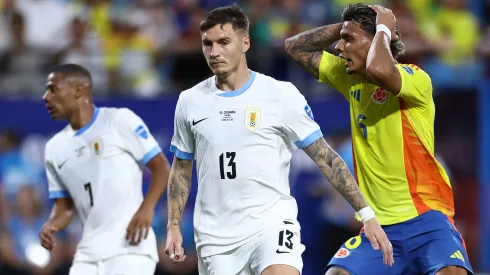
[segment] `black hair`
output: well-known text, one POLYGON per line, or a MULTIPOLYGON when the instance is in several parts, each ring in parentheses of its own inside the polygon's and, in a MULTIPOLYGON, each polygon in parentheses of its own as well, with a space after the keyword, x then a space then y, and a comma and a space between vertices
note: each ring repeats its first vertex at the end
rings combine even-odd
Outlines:
MULTIPOLYGON (((376 33, 376 23, 377 13, 371 8, 365 4, 359 3, 357 4, 351 4, 347 6, 344 10, 342 14, 342 21, 352 21, 360 24, 361 28, 374 36, 376 33)), ((405 46, 401 40, 401 34, 399 31, 398 26, 396 26, 395 34, 397 35, 399 39, 390 42, 390 46, 391 52, 395 60, 403 55, 405 50, 405 46)))
POLYGON ((54 73, 60 73, 64 76, 67 77, 82 77, 87 79, 91 87, 92 83, 92 78, 90 73, 87 69, 80 65, 76 64, 63 64, 55 67, 52 71, 54 73))
POLYGON ((249 20, 240 7, 236 3, 230 6, 219 7, 214 9, 209 12, 201 22, 200 27, 200 31, 204 32, 212 28, 217 25, 231 24, 234 30, 242 30, 249 31, 249 20))

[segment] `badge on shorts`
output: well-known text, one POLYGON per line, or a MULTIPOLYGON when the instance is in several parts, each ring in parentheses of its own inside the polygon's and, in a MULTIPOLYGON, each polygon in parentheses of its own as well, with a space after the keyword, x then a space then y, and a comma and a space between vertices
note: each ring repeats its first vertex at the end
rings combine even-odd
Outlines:
POLYGON ((251 107, 247 107, 245 111, 244 121, 245 125, 250 131, 254 131, 260 127, 261 123, 261 110, 258 108, 251 107))

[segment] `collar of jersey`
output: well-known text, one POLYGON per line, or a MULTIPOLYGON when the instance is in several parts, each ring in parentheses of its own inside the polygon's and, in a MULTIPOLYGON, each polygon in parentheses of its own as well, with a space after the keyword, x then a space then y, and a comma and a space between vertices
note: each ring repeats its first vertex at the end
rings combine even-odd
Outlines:
POLYGON ((236 90, 225 92, 216 95, 223 97, 235 97, 240 95, 249 89, 252 84, 253 84, 256 74, 254 71, 250 71, 250 75, 248 81, 240 88, 236 90))
POLYGON ((94 108, 94 113, 92 118, 90 122, 77 131, 76 130, 75 136, 78 136, 82 134, 90 128, 91 126, 95 121, 99 113, 99 108, 97 107, 94 108))

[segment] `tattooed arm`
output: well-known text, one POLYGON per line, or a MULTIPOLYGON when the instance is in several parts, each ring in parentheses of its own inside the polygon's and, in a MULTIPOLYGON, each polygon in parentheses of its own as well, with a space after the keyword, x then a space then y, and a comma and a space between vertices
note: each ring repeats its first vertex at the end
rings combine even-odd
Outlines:
POLYGON ((318 79, 319 75, 319 69, 320 63, 324 50, 329 47, 332 43, 340 39, 340 32, 342 23, 338 23, 336 24, 328 25, 309 30, 290 38, 286 39, 285 44, 285 50, 299 65, 318 79))
POLYGON ((193 161, 189 160, 180 159, 174 156, 169 178, 168 195, 168 222, 167 227, 174 225, 180 226, 180 224, 183 212, 190 193, 193 161))
POLYGON ((316 141, 304 149, 304 150, 312 160, 316 163, 323 174, 333 186, 350 204, 354 208, 356 212, 360 210, 368 205, 360 191, 358 186, 350 172, 345 162, 341 158, 327 143, 324 138, 321 138, 316 141))

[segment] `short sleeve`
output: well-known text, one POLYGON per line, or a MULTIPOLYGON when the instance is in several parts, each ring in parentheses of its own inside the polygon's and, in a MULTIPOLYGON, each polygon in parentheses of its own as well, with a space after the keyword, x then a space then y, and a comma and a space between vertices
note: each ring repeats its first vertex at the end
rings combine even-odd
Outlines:
POLYGON ((122 142, 122 147, 132 155, 141 165, 145 165, 152 159, 162 151, 160 147, 151 133, 144 121, 132 111, 126 108, 118 109, 118 113, 116 119, 116 130, 122 142))
POLYGON ((189 123, 186 118, 186 114, 182 96, 180 96, 176 106, 175 112, 174 123, 174 133, 171 142, 170 151, 175 154, 175 156, 181 159, 190 160, 194 160, 194 146, 195 142, 189 123))
POLYGON ((432 98, 432 87, 431 80, 427 73, 426 73, 418 67, 414 65, 402 65, 398 64, 397 67, 399 71, 401 76, 402 82, 401 90, 397 96, 402 99, 406 102, 413 105, 418 106, 423 106, 429 104, 432 98))
POLYGON ((338 57, 325 51, 324 50, 321 60, 319 68, 319 82, 326 84, 334 88, 339 91, 344 95, 347 100, 350 98, 349 93, 350 86, 349 82, 349 78, 345 66, 345 60, 338 57))
POLYGON ((51 159, 50 154, 49 146, 46 146, 44 159, 45 165, 45 170, 48 184, 49 198, 51 199, 66 198, 70 198, 71 196, 65 185, 59 177, 56 171, 56 168, 53 160, 51 159))
POLYGON ((288 83, 282 97, 282 126, 283 130, 289 138, 290 142, 295 144, 297 148, 301 149, 307 147, 323 136, 319 126, 314 120, 314 115, 304 96, 300 93, 294 85, 288 83))

